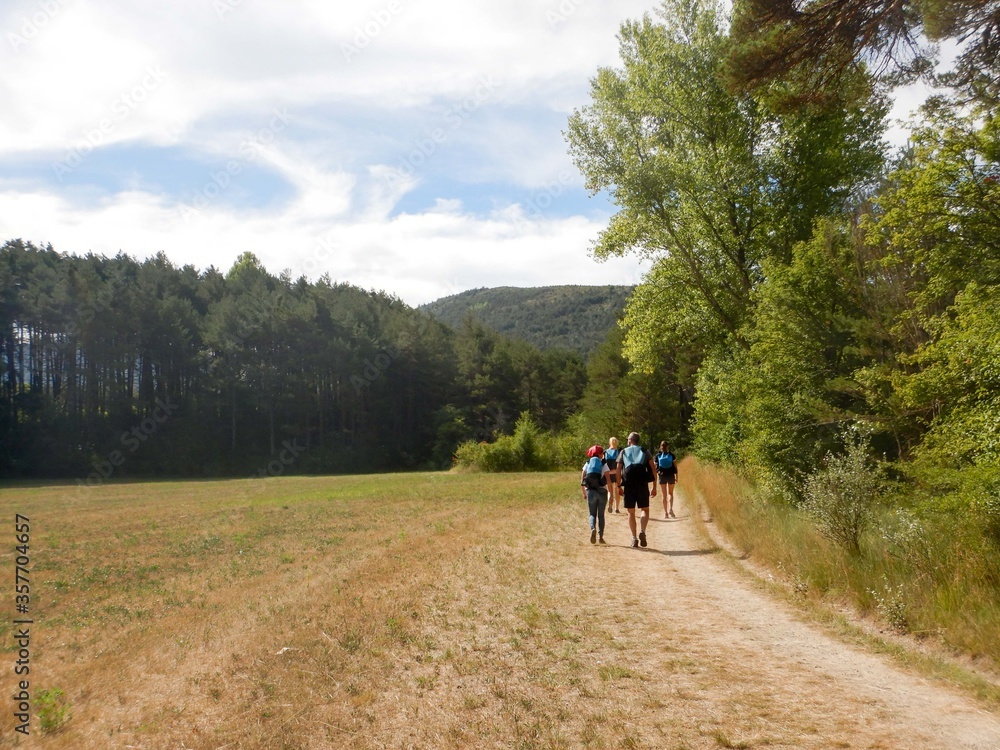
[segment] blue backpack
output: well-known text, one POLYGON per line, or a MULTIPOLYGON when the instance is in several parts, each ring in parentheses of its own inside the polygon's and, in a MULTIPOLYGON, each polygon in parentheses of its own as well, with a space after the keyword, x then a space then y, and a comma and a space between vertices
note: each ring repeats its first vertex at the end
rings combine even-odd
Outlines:
POLYGON ((623 486, 637 485, 654 481, 652 470, 649 466, 649 456, 641 446, 630 446, 622 451, 623 475, 623 486))
POLYGON ((585 486, 590 489, 598 489, 606 485, 606 481, 603 474, 604 461, 600 458, 596 456, 588 459, 584 480, 585 486))
POLYGON ((658 453, 657 460, 658 467, 661 472, 668 472, 673 469, 674 461, 673 455, 669 453, 658 453))

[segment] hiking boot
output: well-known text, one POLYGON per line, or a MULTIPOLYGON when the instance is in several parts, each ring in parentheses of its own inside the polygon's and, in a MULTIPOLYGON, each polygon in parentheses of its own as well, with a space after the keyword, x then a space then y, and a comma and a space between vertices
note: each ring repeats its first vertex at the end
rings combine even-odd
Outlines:
POLYGON ((597 533, 596 529, 592 529, 591 532, 590 538, 590 542, 591 544, 595 544, 597 540, 597 533))
POLYGON ((639 542, 637 538, 633 537, 631 547, 634 548, 638 548, 639 544, 639 542))
POLYGON ((645 532, 640 532, 639 537, 639 545, 644 548, 647 546, 646 536, 645 532))

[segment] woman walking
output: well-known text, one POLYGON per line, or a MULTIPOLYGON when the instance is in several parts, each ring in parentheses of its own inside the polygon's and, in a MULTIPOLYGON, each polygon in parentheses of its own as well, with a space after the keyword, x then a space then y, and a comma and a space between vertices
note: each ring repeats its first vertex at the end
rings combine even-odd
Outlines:
POLYGON ((608 486, 609 497, 608 502, 608 512, 620 513, 622 495, 621 490, 621 478, 617 462, 619 456, 621 452, 618 446, 618 441, 616 437, 609 437, 609 448, 605 451, 604 456, 605 462, 609 469, 608 486))
POLYGON ((677 481, 678 475, 675 456, 671 451, 669 442, 661 441, 660 450, 656 456, 656 462, 659 485, 662 489, 662 501, 664 512, 664 518, 676 518, 673 510, 674 492, 674 485, 677 481))
POLYGON ((602 446, 594 445, 587 452, 588 459, 583 468, 581 478, 581 490, 589 508, 590 540, 591 544, 599 543, 605 544, 604 536, 605 524, 605 509, 608 503, 608 494, 607 487, 609 471, 608 467, 604 460, 604 452, 602 446))

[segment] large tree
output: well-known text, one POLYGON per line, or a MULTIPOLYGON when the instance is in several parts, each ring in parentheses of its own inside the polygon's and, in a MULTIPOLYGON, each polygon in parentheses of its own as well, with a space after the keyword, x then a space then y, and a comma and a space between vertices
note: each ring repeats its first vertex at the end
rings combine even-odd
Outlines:
POLYGON ((625 347, 632 361, 642 360, 644 340, 659 336, 713 343, 731 339, 746 344, 744 332, 752 313, 753 291, 761 281, 765 260, 789 261, 793 244, 808 238, 814 220, 841 207, 856 188, 878 171, 884 154, 880 139, 886 106, 861 79, 840 108, 776 113, 753 94, 731 94, 719 75, 728 52, 727 18, 720 4, 707 0, 666 0, 653 18, 623 23, 620 33, 621 69, 601 68, 592 83, 592 103, 571 115, 567 136, 570 152, 592 192, 607 191, 620 209, 593 248, 598 258, 635 252, 655 260, 654 268, 630 304, 630 335, 625 347))

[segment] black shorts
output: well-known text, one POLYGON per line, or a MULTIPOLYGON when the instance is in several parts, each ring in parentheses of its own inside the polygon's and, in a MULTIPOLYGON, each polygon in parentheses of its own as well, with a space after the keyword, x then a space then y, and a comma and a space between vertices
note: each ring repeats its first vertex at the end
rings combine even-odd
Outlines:
POLYGON ((658 482, 661 484, 672 484, 676 483, 677 479, 677 471, 672 471, 670 472, 658 472, 658 482))
POLYGON ((610 473, 607 478, 607 482, 608 486, 616 485, 619 484, 617 477, 614 473, 610 473))
POLYGON ((625 508, 649 508, 650 496, 648 484, 644 482, 627 484, 623 488, 623 496, 625 508))

